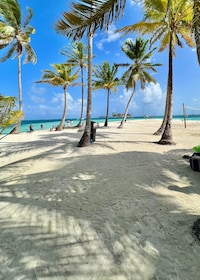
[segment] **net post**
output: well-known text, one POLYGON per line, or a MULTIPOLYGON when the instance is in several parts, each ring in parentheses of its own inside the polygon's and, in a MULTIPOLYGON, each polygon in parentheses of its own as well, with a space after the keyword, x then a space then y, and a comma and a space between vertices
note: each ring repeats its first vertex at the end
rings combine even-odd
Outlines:
POLYGON ((183 104, 183 110, 184 124, 185 129, 186 127, 186 115, 184 103, 183 104))

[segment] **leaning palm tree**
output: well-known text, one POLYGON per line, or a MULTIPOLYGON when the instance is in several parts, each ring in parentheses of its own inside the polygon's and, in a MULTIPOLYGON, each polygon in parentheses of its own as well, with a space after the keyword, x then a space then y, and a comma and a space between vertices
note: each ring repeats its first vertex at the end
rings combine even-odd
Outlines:
POLYGON ((72 65, 79 68, 81 72, 81 86, 82 90, 81 109, 80 118, 78 123, 76 126, 76 127, 80 127, 82 124, 83 115, 84 103, 84 68, 87 68, 87 64, 88 58, 86 51, 86 46, 80 41, 73 44, 72 43, 73 48, 65 47, 62 49, 61 50, 61 54, 66 56, 67 58, 66 64, 68 65, 72 65))
POLYGON ((83 134, 78 144, 78 147, 82 147, 90 145, 91 120, 92 98, 92 48, 93 36, 96 30, 99 29, 101 30, 108 27, 112 22, 114 20, 118 19, 123 13, 126 1, 124 0, 107 0, 109 1, 101 0, 96 1, 92 0, 82 0, 71 4, 71 12, 64 12, 61 20, 58 21, 55 28, 59 33, 69 38, 73 41, 80 40, 85 33, 87 35, 88 43, 88 88, 87 101, 86 122, 85 129, 83 134))
POLYGON ((160 40, 160 46, 159 50, 160 52, 168 48, 168 73, 167 90, 165 114, 162 125, 158 131, 161 131, 162 136, 158 144, 174 144, 172 136, 172 115, 173 93, 173 58, 175 55, 175 46, 183 47, 183 44, 181 38, 191 47, 195 45, 191 33, 191 27, 193 12, 193 0, 187 0, 189 1, 181 0, 156 0, 158 1, 150 0, 144 0, 144 12, 145 10, 144 20, 132 25, 123 28, 119 30, 125 35, 130 32, 136 31, 143 35, 147 34, 151 34, 150 44, 153 45, 156 41, 160 40))
POLYGON ((154 68, 162 64, 154 64, 149 61, 155 49, 151 50, 152 51, 147 52, 147 45, 150 40, 144 40, 140 38, 136 38, 135 42, 132 41, 132 39, 127 39, 124 44, 122 50, 131 61, 131 63, 125 63, 117 64, 118 66, 129 67, 122 76, 122 80, 125 85, 126 90, 133 89, 132 93, 128 101, 123 118, 118 128, 123 128, 125 122, 127 117, 129 107, 134 94, 135 94, 136 90, 137 83, 140 82, 141 89, 145 89, 146 83, 152 83, 150 82, 156 83, 156 80, 148 73, 149 71, 156 72, 158 71, 154 68))
POLYGON ((12 126, 19 122, 23 118, 23 114, 22 111, 16 110, 14 110, 14 109, 16 105, 16 97, 6 96, 4 96, 0 94, 0 134, 2 134, 4 130, 11 126, 12 126))
POLYGON ((100 89, 104 88, 103 89, 107 90, 107 99, 106 114, 104 126, 108 127, 108 117, 109 111, 110 95, 112 90, 113 90, 115 94, 117 92, 117 88, 120 84, 121 86, 120 80, 116 77, 118 69, 119 68, 115 65, 114 65, 111 67, 109 63, 107 61, 100 65, 96 65, 98 66, 94 68, 94 76, 96 79, 93 83, 93 89, 95 90, 100 89))
POLYGON ((74 81, 78 78, 78 71, 74 74, 72 74, 72 70, 73 70, 72 66, 67 65, 63 64, 53 64, 51 65, 54 70, 55 71, 47 70, 43 70, 43 74, 41 80, 35 82, 38 83, 45 83, 49 84, 53 86, 61 86, 63 87, 64 95, 64 106, 62 118, 56 130, 59 131, 63 129, 66 116, 67 108, 67 87, 70 86, 77 85, 77 82, 75 85, 74 81))
MULTIPOLYGON (((0 5, 0 49, 6 48, 6 53, 2 58, 1 56, 0 62, 3 62, 16 55, 18 60, 18 86, 19 106, 19 110, 22 111, 22 89, 21 66, 21 60, 24 50, 25 56, 26 54, 24 63, 28 63, 31 62, 36 63, 36 55, 30 44, 30 36, 35 33, 35 29, 29 25, 29 23, 33 16, 33 11, 29 8, 27 8, 27 15, 23 18, 21 14, 20 6, 17 0, 1 0, 0 5)), ((13 131, 13 133, 18 133, 20 126, 20 121, 13 131)))

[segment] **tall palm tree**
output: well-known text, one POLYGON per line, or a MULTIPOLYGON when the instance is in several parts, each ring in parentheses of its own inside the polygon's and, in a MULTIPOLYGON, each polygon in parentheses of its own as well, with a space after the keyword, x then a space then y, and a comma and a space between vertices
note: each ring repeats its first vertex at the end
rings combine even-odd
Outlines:
MULTIPOLYGON (((18 62, 18 86, 19 106, 19 110, 22 111, 22 89, 21 66, 21 59, 24 51, 25 55, 25 59, 24 63, 28 63, 31 62, 36 63, 36 55, 30 44, 30 36, 35 33, 35 29, 31 26, 29 24, 33 16, 33 11, 29 8, 27 8, 27 15, 23 18, 21 14, 20 6, 17 0, 1 0, 0 5, 0 49, 6 48, 6 53, 2 58, 1 56, 0 62, 3 62, 15 55, 17 56, 18 62)), ((20 125, 20 122, 13 131, 13 133, 18 133, 20 125)))
POLYGON ((149 40, 144 41, 144 40, 140 38, 136 38, 135 42, 132 41, 132 39, 127 39, 124 44, 122 48, 122 50, 131 61, 131 63, 126 63, 118 64, 119 66, 128 67, 128 68, 122 76, 122 80, 125 85, 126 89, 126 90, 133 89, 132 93, 128 101, 125 111, 124 116, 120 124, 119 128, 123 128, 124 123, 127 117, 129 106, 134 95, 136 91, 136 87, 138 82, 140 82, 141 89, 145 89, 146 82, 147 83, 152 83, 150 82, 156 83, 156 80, 148 73, 149 71, 156 72, 158 71, 154 68, 157 66, 161 66, 161 64, 154 64, 150 62, 149 61, 155 49, 151 50, 152 51, 147 52, 147 45, 149 41, 149 40))
POLYGON ((81 109, 80 118, 78 124, 75 126, 80 127, 82 124, 83 115, 84 103, 84 68, 87 68, 87 64, 88 58, 86 51, 86 46, 82 43, 84 42, 79 41, 72 45, 73 48, 65 47, 61 50, 61 54, 66 56, 67 58, 66 64, 68 65, 69 64, 79 68, 81 72, 81 82, 82 94, 81 109))
POLYGON ((16 105, 16 98, 14 97, 8 96, 4 96, 0 94, 0 134, 2 134, 5 129, 19 122, 23 118, 23 114, 22 111, 16 110, 14 110, 14 109, 16 105))
POLYGON ((116 77, 118 69, 119 68, 115 65, 114 65, 111 67, 109 63, 106 61, 101 65, 97 65, 93 72, 94 73, 94 77, 96 77, 96 80, 94 80, 93 85, 93 89, 95 90, 103 88, 103 89, 107 90, 107 99, 106 114, 104 126, 108 127, 108 118, 109 110, 110 96, 112 89, 116 94, 117 90, 117 87, 121 84, 119 79, 116 77))
POLYGON ((143 35, 151 33, 151 38, 150 42, 152 46, 156 41, 160 40, 160 46, 159 50, 160 52, 164 50, 168 47, 168 74, 167 89, 165 117, 164 118, 160 130, 163 131, 159 144, 174 144, 172 137, 172 115, 173 93, 173 58, 175 54, 175 46, 183 47, 183 44, 181 38, 191 47, 195 45, 191 33, 191 27, 193 12, 193 0, 167 0, 169 1, 161 0, 144 0, 144 12, 145 10, 144 20, 132 25, 125 27, 117 31, 122 31, 124 35, 130 32, 136 31, 143 35))
POLYGON ((73 70, 72 66, 67 65, 63 64, 53 64, 51 65, 54 70, 55 71, 47 70, 43 70, 43 74, 41 80, 35 82, 38 83, 45 83, 49 84, 53 86, 61 86, 63 87, 64 95, 64 106, 62 118, 56 130, 59 131, 63 129, 66 116, 67 108, 67 88, 68 86, 77 85, 77 82, 75 85, 74 81, 78 78, 78 71, 74 74, 72 74, 72 70, 73 70))
POLYGON ((69 38, 73 41, 80 40, 86 32, 88 43, 88 89, 87 102, 86 123, 84 132, 78 144, 78 147, 82 147, 90 145, 91 120, 92 98, 92 48, 93 36, 96 30, 106 28, 111 24, 114 19, 118 19, 121 15, 123 13, 126 1, 124 0, 107 0, 109 1, 101 0, 96 1, 92 0, 82 0, 71 4, 71 12, 64 12, 61 20, 58 21, 55 28, 59 33, 69 38))
POLYGON ((200 64, 200 1, 198 0, 194 0, 193 16, 192 25, 192 29, 194 33, 196 45, 197 56, 199 64, 200 64))

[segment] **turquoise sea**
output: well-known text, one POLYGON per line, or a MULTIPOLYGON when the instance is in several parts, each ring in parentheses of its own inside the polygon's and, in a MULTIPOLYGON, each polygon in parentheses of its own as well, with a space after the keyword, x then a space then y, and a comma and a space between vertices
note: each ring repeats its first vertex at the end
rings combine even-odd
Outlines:
MULTIPOLYGON (((33 129, 36 130, 41 130, 41 124, 43 127, 43 129, 50 129, 50 128, 58 126, 60 122, 60 120, 56 119, 52 119, 48 120, 23 120, 22 123, 20 130, 20 132, 29 132, 29 126, 32 125, 33 129)), ((79 119, 66 119, 65 125, 66 127, 71 126, 75 126, 79 121, 79 119), (72 123, 70 124, 69 125, 69 120, 72 123)), ((189 120, 200 121, 200 115, 189 115, 186 120, 189 120)), ((104 124, 105 119, 103 118, 92 118, 92 121, 96 122, 100 124, 104 124)), ((109 118, 109 122, 119 122, 123 119, 121 118, 109 118)), ((145 118, 143 117, 135 117, 133 118, 128 118, 127 121, 132 120, 141 120, 145 118)), ((2 133, 5 134, 9 133, 12 129, 12 127, 8 128, 2 133)), ((178 119, 183 120, 183 116, 174 116, 173 119, 178 119)), ((151 119, 158 119, 162 120, 162 116, 159 116, 155 117, 151 117, 151 119)), ((84 118, 83 120, 83 124, 85 122, 84 118)))

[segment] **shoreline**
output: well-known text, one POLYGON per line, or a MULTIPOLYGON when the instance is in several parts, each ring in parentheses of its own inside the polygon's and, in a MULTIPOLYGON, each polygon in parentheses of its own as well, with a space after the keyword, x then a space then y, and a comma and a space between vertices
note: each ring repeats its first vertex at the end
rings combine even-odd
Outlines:
MULTIPOLYGON (((29 132, 29 128, 32 124, 34 131, 40 131, 44 129, 50 129, 50 128, 58 126, 60 122, 60 120, 55 120, 51 119, 49 120, 22 120, 22 124, 20 129, 20 133, 25 132, 29 132), (43 127, 41 130, 41 126, 43 127)), ((159 120, 161 123, 163 118, 161 117, 152 117, 147 118, 143 117, 132 117, 134 118, 129 118, 128 117, 127 122, 138 121, 145 121, 143 120, 154 121, 159 120)), ((65 125, 66 129, 77 125, 79 121, 80 120, 74 119, 68 119, 70 120, 66 120, 65 125)), ((111 124, 121 122, 122 118, 109 118, 108 123, 111 124)), ((104 125, 105 119, 99 118, 92 118, 92 120, 100 124, 100 125, 104 125)), ((194 117, 196 118, 192 118, 186 119, 186 125, 187 123, 188 122, 200 122, 200 117, 194 117)), ((180 121, 184 122, 184 118, 180 116, 174 116, 173 118, 173 122, 176 121, 180 121)), ((7 134, 11 131, 13 127, 12 127, 8 129, 6 129, 3 133, 3 135, 7 134)), ((83 122, 84 124, 86 120, 84 118, 83 122)))
POLYGON ((161 138, 152 134, 159 128, 162 120, 146 119, 139 121, 128 121, 122 129, 117 129, 117 123, 110 123, 108 127, 97 128, 96 141, 88 147, 80 148, 76 146, 82 134, 78 129, 70 128, 59 132, 46 130, 9 135, 0 141, 0 217, 1 221, 0 242, 0 278, 14 280, 22 278, 27 279, 86 280, 90 279, 121 280, 179 279, 184 280, 199 280, 200 270, 199 262, 200 250, 200 243, 192 233, 192 225, 200 215, 200 200, 199 173, 191 170, 188 160, 183 158, 183 154, 192 155, 192 147, 198 145, 200 140, 199 122, 188 122, 186 130, 182 120, 173 121, 173 138, 177 145, 173 146, 155 144, 161 138))

